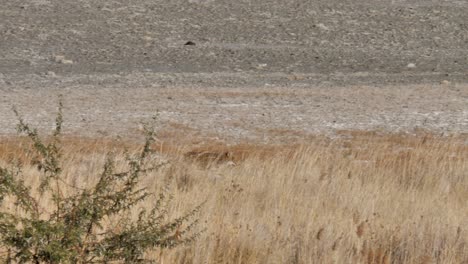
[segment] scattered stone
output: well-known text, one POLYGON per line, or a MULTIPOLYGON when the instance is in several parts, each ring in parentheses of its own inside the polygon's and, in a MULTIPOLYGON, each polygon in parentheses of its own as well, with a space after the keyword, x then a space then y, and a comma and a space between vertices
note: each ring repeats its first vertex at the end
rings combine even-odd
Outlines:
POLYGON ((197 44, 192 41, 188 41, 183 45, 188 46, 194 46, 197 44))
POLYGON ((322 30, 328 31, 330 29, 328 27, 321 23, 317 24, 316 23, 316 27, 322 30))
POLYGON ((66 64, 73 64, 73 61, 71 60, 66 59, 65 56, 62 55, 58 55, 54 57, 54 61, 57 63, 66 64))
POLYGON ((213 2, 215 1, 213 0, 188 0, 189 3, 194 4, 198 4, 207 5, 212 3, 213 2))
POLYGON ((143 39, 145 41, 151 41, 154 39, 152 37, 148 36, 144 36, 143 39))
POLYGON ((412 69, 416 68, 416 64, 412 63, 409 63, 407 66, 407 68, 412 69))
POLYGON ((295 74, 291 74, 287 76, 288 80, 293 81, 300 81, 305 79, 306 78, 302 75, 295 74))
POLYGON ((51 5, 50 1, 48 0, 32 0, 32 2, 31 0, 32 4, 40 6, 43 5, 51 5))
POLYGON ((46 75, 52 77, 56 77, 56 73, 52 71, 48 71, 47 70, 46 75))
POLYGON ((65 58, 64 56, 58 55, 54 57, 54 61, 57 63, 61 63, 65 58))
POLYGON ((106 7, 102 7, 104 8, 101 8, 101 11, 112 13, 114 11, 111 9, 106 7))
POLYGON ((451 82, 447 80, 442 80, 441 83, 443 85, 447 85, 451 84, 451 82))

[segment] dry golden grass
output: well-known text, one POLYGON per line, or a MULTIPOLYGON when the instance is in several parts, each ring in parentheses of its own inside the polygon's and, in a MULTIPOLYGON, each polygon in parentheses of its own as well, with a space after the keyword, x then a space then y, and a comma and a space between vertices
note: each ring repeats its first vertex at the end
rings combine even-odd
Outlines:
MULTIPOLYGON (((170 162, 163 170, 152 173, 145 178, 143 184, 156 192, 168 187, 175 197, 171 214, 178 215, 206 200, 201 215, 201 228, 207 229, 193 245, 160 252, 147 252, 162 263, 371 263, 379 264, 394 263, 468 263, 468 145, 466 136, 440 138, 422 133, 416 136, 343 131, 341 139, 312 138, 305 144, 266 146, 248 144, 232 146, 217 144, 201 146, 161 144, 153 147, 161 152, 154 159, 164 159, 170 162)), ((101 169, 107 151, 113 150, 119 152, 124 147, 134 150, 137 144, 91 139, 69 138, 64 140, 65 158, 64 168, 70 184, 82 186, 93 182, 92 175, 97 175, 101 169)), ((21 157, 27 173, 30 154, 22 150, 27 144, 23 139, 11 138, 0 141, 0 160, 7 161, 13 157, 21 157)), ((32 174, 28 180, 31 185, 37 184, 37 174, 32 174)))

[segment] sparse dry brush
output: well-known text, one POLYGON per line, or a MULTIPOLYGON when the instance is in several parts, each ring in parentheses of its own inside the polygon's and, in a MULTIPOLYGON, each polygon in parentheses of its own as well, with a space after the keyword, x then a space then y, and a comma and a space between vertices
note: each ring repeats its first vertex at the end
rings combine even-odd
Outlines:
POLYGON ((131 263, 154 262, 154 258, 144 256, 148 250, 170 248, 193 241, 198 234, 192 231, 198 221, 193 219, 200 207, 195 207, 178 218, 168 219, 167 214, 168 199, 163 191, 156 196, 139 184, 144 174, 156 171, 166 164, 150 162, 151 145, 154 140, 154 132, 151 127, 145 126, 145 143, 139 152, 133 154, 123 153, 123 157, 118 158, 112 153, 106 154, 100 170, 85 171, 92 173, 83 177, 89 184, 78 183, 80 170, 76 166, 68 171, 63 165, 61 140, 62 118, 61 103, 53 135, 47 142, 40 138, 37 131, 24 122, 17 113, 19 120, 18 131, 26 136, 31 142, 28 149, 29 167, 24 168, 19 162, 13 165, 0 166, 0 204, 3 208, 0 212, 0 261, 7 263, 103 263, 120 262, 131 263), (73 174, 73 182, 68 181, 66 174, 73 174))
MULTIPOLYGON (((393 135, 362 132, 344 132, 341 138, 334 140, 318 137, 305 144, 282 146, 241 145, 233 146, 201 146, 152 144, 158 152, 151 155, 166 161, 167 165, 146 174, 140 183, 149 191, 159 193, 163 185, 174 197, 166 210, 169 217, 178 216, 205 201, 199 223, 206 229, 194 243, 171 249, 146 251, 145 257, 164 263, 363 263, 373 264, 400 263, 468 263, 468 148, 466 135, 441 138, 427 133, 413 135, 397 134, 393 135)), ((120 145, 104 140, 65 138, 62 171, 64 182, 60 187, 63 192, 74 191, 67 186, 93 187, 97 181, 89 175, 98 175, 106 161, 105 154, 112 149, 117 165, 126 159, 120 145)), ((10 138, 0 143, 0 159, 7 162, 11 155, 21 157, 23 164, 22 175, 28 175, 27 183, 34 188, 40 185, 41 175, 34 172, 33 155, 16 146, 26 144, 22 139, 10 138)), ((55 211, 55 204, 40 200, 40 206, 49 211, 55 211)), ((11 200, 4 200, 3 211, 17 208, 11 200)), ((134 143, 128 142, 124 145, 131 152, 136 150, 134 143)), ((151 207, 151 200, 146 200, 142 207, 151 207)), ((110 218, 104 225, 117 226, 110 218)))

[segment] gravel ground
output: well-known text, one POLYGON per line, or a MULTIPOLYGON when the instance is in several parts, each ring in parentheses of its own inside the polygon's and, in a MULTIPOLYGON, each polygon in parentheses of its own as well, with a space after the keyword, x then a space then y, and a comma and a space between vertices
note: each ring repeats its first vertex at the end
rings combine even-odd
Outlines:
MULTIPOLYGON (((378 130, 396 132, 411 132, 417 129, 425 129, 444 134, 468 133, 468 85, 464 84, 385 86, 364 86, 324 87, 279 86, 230 88, 220 87, 188 87, 184 88, 151 86, 151 76, 143 75, 136 75, 121 79, 116 79, 113 85, 111 80, 104 80, 97 90, 95 85, 75 84, 82 82, 76 77, 68 82, 62 78, 44 78, 30 82, 35 85, 42 83, 42 87, 28 88, 27 82, 15 88, 1 90, 2 98, 0 102, 0 132, 4 134, 14 133, 15 118, 10 109, 14 104, 27 120, 45 130, 52 129, 59 94, 64 95, 66 128, 68 133, 85 135, 124 136, 135 135, 139 122, 150 120, 155 113, 159 113, 159 126, 162 130, 171 131, 179 136, 214 138, 218 138, 224 141, 240 141, 244 140, 268 142, 300 138, 310 134, 322 134, 333 135, 340 130, 378 130)), ((90 76, 84 76, 85 81, 90 76)))
MULTIPOLYGON (((269 0, 260 1, 242 0, 156 0, 114 1, 68 0, 0 0, 0 134, 13 134, 15 121, 10 109, 15 104, 29 121, 39 122, 52 120, 58 94, 64 94, 69 132, 87 135, 114 134, 132 135, 140 120, 146 119, 159 109, 161 126, 183 129, 188 133, 200 133, 231 140, 270 140, 316 133, 333 134, 342 129, 381 129, 391 131, 412 131, 417 127, 445 133, 468 133, 468 2, 457 0, 339 0, 291 1, 269 0)), ((42 123, 41 128, 47 129, 50 123, 42 123)))
MULTIPOLYGON (((272 75, 271 83, 278 81, 274 73, 310 73, 307 83, 337 82, 350 83, 419 83, 446 79, 447 75, 460 81, 467 81, 468 67, 468 1, 460 0, 298 0, 291 1, 269 0, 256 1, 248 0, 158 0, 114 1, 74 0, 0 0, 0 31, 2 35, 0 42, 0 73, 43 74, 49 71, 65 75, 106 73, 119 74, 132 72, 179 73, 243 73, 238 80, 249 79, 250 75, 272 75), (401 79, 400 73, 410 77, 401 79), (196 45, 183 45, 190 41, 196 45)), ((214 80, 215 84, 224 86, 222 82, 214 80)))

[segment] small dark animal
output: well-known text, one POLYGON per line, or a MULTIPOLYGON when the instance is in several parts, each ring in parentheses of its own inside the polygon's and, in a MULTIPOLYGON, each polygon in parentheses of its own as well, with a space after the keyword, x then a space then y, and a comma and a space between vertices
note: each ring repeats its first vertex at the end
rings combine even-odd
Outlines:
POLYGON ((196 43, 192 41, 189 41, 184 44, 186 46, 195 46, 196 44, 196 43))

